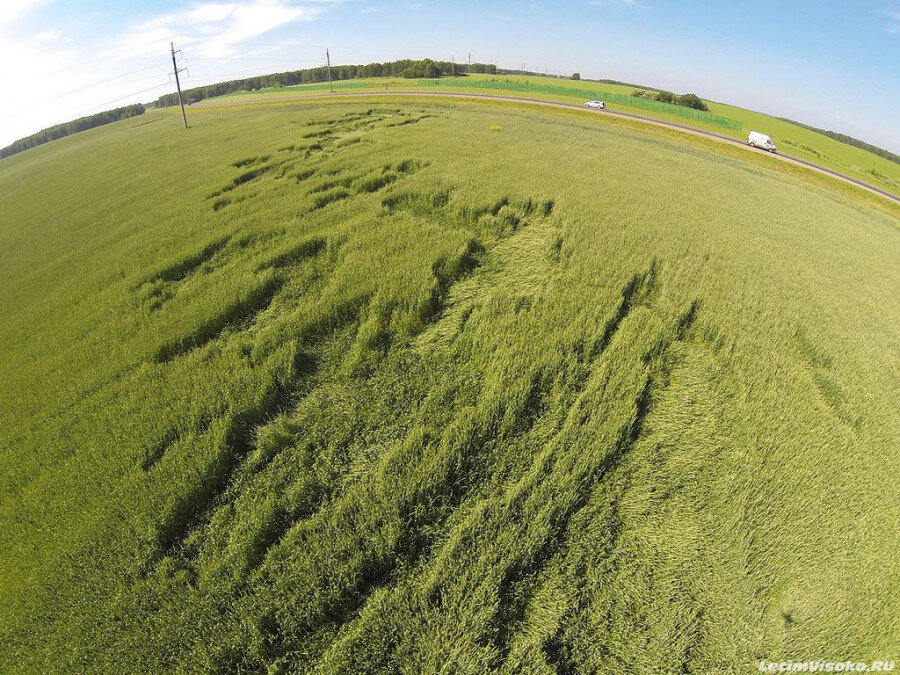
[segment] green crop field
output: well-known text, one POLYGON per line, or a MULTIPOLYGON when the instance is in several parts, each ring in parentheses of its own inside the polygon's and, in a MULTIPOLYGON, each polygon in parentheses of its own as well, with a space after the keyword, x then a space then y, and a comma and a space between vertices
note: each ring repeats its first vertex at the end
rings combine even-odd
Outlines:
POLYGON ((900 463, 900 207, 851 186, 720 143, 586 112, 497 103, 375 98, 192 109, 184 132, 178 112, 154 112, 50 143, 0 161, 0 669, 6 672, 643 673, 754 672, 759 659, 900 658, 900 502, 895 495, 900 463))
MULTIPOLYGON (((607 108, 612 111, 620 111, 684 125, 746 141, 750 130, 768 134, 775 142, 781 152, 821 165, 900 195, 900 165, 874 154, 769 115, 708 100, 709 114, 740 124, 738 129, 669 113, 607 100, 607 108)), ((472 74, 463 79, 438 81, 434 84, 426 84, 422 81, 397 78, 366 78, 364 89, 370 91, 403 91, 412 90, 505 95, 536 98, 571 103, 583 103, 589 90, 591 98, 602 98, 608 93, 620 96, 631 96, 636 87, 594 82, 531 76, 491 75, 472 74), (531 91, 523 87, 534 87, 531 91)), ((313 84, 228 94, 211 100, 242 101, 283 96, 297 96, 306 91, 322 92, 323 84, 313 84)), ((351 88, 351 82, 337 82, 334 86, 338 91, 351 88)), ((354 81, 353 88, 359 89, 361 81, 354 81)))

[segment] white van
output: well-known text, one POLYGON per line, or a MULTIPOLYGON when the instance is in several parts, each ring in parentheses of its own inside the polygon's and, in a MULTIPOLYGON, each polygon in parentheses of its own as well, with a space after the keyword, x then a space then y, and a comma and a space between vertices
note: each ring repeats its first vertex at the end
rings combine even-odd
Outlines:
POLYGON ((765 150, 775 153, 777 147, 769 136, 755 131, 751 131, 748 138, 748 145, 765 150))
POLYGON ((606 104, 602 101, 596 100, 588 101, 584 104, 587 108, 597 109, 604 109, 606 104))

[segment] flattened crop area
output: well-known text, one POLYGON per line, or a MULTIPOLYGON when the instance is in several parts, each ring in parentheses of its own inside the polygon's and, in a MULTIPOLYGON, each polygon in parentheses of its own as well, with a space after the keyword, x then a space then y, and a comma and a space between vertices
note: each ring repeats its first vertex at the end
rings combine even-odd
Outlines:
POLYGON ((896 369, 900 243, 897 212, 857 204, 793 177, 677 141, 530 111, 465 104, 310 103, 199 111, 189 133, 179 134, 173 118, 149 126, 125 122, 21 154, 0 165, 0 315, 0 445, 0 660, 10 671, 403 672, 738 672, 764 659, 885 658, 898 641, 900 512, 891 478, 900 470, 896 369))

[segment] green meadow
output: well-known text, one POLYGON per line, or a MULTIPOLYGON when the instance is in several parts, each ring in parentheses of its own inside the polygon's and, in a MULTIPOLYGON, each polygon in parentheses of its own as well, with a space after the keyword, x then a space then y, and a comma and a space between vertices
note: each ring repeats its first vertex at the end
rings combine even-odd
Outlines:
MULTIPOLYGON (((746 109, 705 100, 711 114, 739 122, 742 126, 736 129, 668 113, 615 102, 607 102, 608 109, 676 123, 746 141, 750 130, 764 132, 773 139, 781 152, 818 164, 900 195, 900 165, 877 155, 775 117, 746 109)), ((591 90, 600 98, 606 92, 629 97, 637 88, 630 86, 533 76, 471 74, 465 78, 471 85, 462 87, 462 78, 430 85, 419 81, 399 78, 368 78, 363 81, 335 82, 335 91, 356 90, 381 91, 441 91, 537 98, 568 103, 583 103, 585 99, 580 90, 591 90), (533 92, 523 91, 521 87, 533 84, 537 90, 533 92), (570 95, 566 89, 579 91, 570 95), (557 91, 547 92, 548 87, 557 91)), ((322 83, 227 94, 212 101, 245 101, 283 96, 297 96, 306 91, 323 92, 322 83)))
POLYGON ((716 142, 591 113, 514 104, 374 98, 189 109, 189 132, 175 111, 149 113, 37 147, 0 162, 0 670, 5 672, 536 673, 749 672, 762 659, 876 659, 900 657, 900 502, 896 497, 900 441, 900 207, 843 183, 716 142))

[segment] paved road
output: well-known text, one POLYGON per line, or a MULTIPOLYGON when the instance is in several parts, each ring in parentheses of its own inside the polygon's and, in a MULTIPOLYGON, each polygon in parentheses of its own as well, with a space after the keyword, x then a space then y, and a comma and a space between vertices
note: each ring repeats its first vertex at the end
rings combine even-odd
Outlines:
MULTIPOLYGON (((768 154, 772 154, 749 146, 745 142, 719 134, 694 128, 688 126, 629 113, 606 110, 592 110, 578 104, 510 96, 462 92, 395 91, 383 92, 343 92, 299 95, 241 101, 212 101, 196 104, 192 107, 213 107, 322 98, 388 96, 419 96, 485 99, 509 102, 523 102, 547 106, 591 111, 598 114, 638 120, 642 122, 675 129, 695 135, 710 138, 742 148, 748 151, 768 154)), ((900 203, 900 196, 833 170, 799 158, 779 153, 771 155, 775 159, 808 168, 851 184, 888 199, 896 203, 900 203)))

